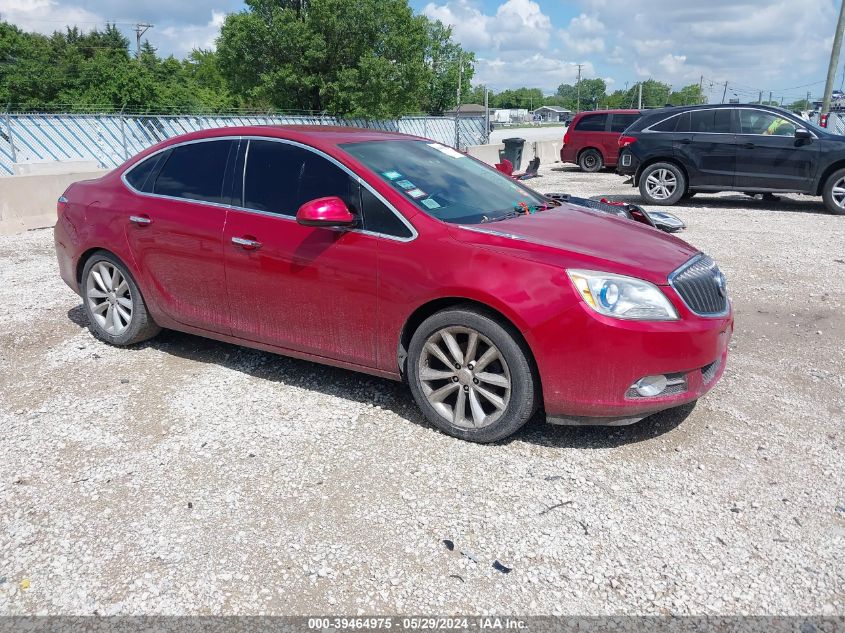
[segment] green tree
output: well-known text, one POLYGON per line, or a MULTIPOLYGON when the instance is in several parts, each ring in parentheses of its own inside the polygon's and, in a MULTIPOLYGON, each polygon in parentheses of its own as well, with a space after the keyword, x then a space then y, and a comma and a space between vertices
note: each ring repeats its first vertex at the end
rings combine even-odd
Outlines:
POLYGON ((582 110, 598 108, 600 104, 606 96, 606 82, 600 78, 582 79, 579 86, 578 84, 561 84, 557 90, 557 96, 561 98, 563 106, 576 112, 578 104, 578 96, 580 92, 580 105, 582 110))
POLYGON ((675 106, 688 105, 695 105, 705 103, 708 101, 697 83, 688 85, 678 91, 672 92, 668 102, 675 106))
POLYGON ((481 101, 476 101, 470 88, 473 71, 474 54, 463 51, 459 45, 452 40, 452 29, 443 25, 440 21, 428 21, 425 57, 427 86, 420 109, 428 113, 440 114, 456 105, 459 70, 462 69, 461 78, 462 89, 467 91, 461 98, 463 103, 483 103, 483 92, 481 101))

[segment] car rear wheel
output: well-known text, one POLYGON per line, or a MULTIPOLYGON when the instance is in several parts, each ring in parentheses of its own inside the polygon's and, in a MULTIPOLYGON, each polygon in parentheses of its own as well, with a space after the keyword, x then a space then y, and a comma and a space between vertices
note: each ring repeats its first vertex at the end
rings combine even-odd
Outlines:
POLYGON ((603 160, 601 155, 596 149, 587 149, 580 154, 578 161, 579 166, 582 171, 590 173, 596 172, 602 169, 603 165, 603 160))
POLYGON ((669 163, 656 163, 647 167, 642 173, 639 180, 639 187, 642 197, 649 203, 659 205, 669 205, 677 203, 682 197, 686 190, 686 179, 684 174, 676 165, 669 163))
POLYGON ((144 300, 130 273, 119 259, 110 253, 102 251, 90 256, 84 267, 82 277, 83 306, 88 319, 90 331, 98 338, 113 345, 124 346, 135 344, 153 337, 161 330, 148 313, 144 300))
POLYGON ((830 175, 825 183, 822 193, 825 205, 828 211, 834 214, 841 215, 845 215, 845 169, 841 169, 830 175))
POLYGON ((409 349, 407 375, 414 398, 427 419, 446 433, 466 440, 483 443, 497 441, 514 433, 526 423, 538 407, 538 388, 529 360, 529 353, 513 328, 504 325, 490 315, 472 306, 440 311, 424 321, 413 335, 409 349))

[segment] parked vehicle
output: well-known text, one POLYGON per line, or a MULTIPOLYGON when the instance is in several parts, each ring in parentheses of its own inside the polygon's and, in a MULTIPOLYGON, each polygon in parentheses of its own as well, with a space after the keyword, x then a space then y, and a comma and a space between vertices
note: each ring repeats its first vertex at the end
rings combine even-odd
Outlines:
POLYGON ((621 154, 617 172, 631 175, 643 198, 650 204, 669 205, 697 192, 741 191, 748 194, 790 192, 823 197, 826 208, 832 213, 845 214, 845 137, 833 134, 783 109, 759 105, 735 105, 731 104, 668 108, 649 112, 628 129, 619 140, 621 154))
POLYGON ((681 240, 644 225, 545 197, 473 158, 429 140, 378 131, 310 127, 249 127, 206 130, 171 139, 147 150, 101 178, 72 184, 59 201, 55 243, 61 277, 80 296, 93 334, 119 347, 138 343, 168 328, 407 382, 425 417, 443 431, 467 440, 489 442, 509 436, 541 408, 550 422, 569 424, 625 424, 696 399, 713 387, 724 369, 733 320, 723 275, 711 259, 681 240))
POLYGON ((578 164, 583 172, 596 172, 605 167, 616 167, 619 149, 618 140, 622 132, 642 116, 640 110, 604 110, 600 111, 581 112, 575 115, 564 136, 560 156, 562 162, 578 164))

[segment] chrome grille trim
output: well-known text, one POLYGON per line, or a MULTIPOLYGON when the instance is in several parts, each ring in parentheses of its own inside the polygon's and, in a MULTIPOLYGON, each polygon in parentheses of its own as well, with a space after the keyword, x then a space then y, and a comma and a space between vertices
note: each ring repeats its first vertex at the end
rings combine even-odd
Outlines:
POLYGON ((708 256, 700 253, 681 266, 670 275, 668 279, 670 285, 677 293, 687 308, 696 315, 704 317, 722 317, 729 313, 730 305, 726 295, 720 294, 716 279, 721 272, 715 262, 708 256))

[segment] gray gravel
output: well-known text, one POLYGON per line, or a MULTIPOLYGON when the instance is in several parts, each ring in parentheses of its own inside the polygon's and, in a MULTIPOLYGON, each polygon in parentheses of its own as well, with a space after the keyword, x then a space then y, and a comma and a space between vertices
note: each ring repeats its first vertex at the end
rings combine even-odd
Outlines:
MULTIPOLYGON (((98 343, 84 328, 80 301, 59 279, 48 229, 0 239, 0 614, 275 614, 334 613, 703 614, 845 614, 845 382, 845 219, 823 214, 819 200, 791 198, 774 205, 736 196, 703 196, 674 209, 689 225, 685 238, 717 258, 728 277, 737 315, 736 331, 726 376, 697 406, 658 415, 627 429, 569 429, 533 422, 510 441, 489 447, 448 438, 427 425, 400 384, 171 332, 135 349, 121 350, 98 343), (496 560, 513 571, 493 569, 496 560)), ((556 165, 530 184, 544 191, 562 190, 589 197, 607 193, 637 201, 636 193, 614 174, 587 175, 556 165)))

